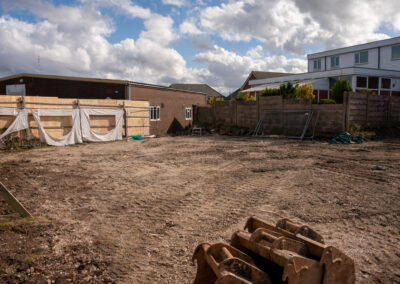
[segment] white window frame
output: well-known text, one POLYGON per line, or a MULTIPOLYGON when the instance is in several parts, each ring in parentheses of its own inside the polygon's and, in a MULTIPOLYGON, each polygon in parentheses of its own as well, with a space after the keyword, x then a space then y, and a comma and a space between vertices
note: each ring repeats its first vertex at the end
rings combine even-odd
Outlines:
POLYGON ((340 57, 338 56, 332 56, 331 59, 331 68, 336 68, 340 67, 340 57))
POLYGON ((160 106, 151 106, 150 109, 150 121, 160 121, 160 106))
POLYGON ((369 51, 368 50, 364 51, 356 52, 354 55, 354 61, 356 65, 368 64, 369 62, 369 51), (361 53, 365 53, 366 51, 367 55, 367 61, 365 62, 361 62, 361 53), (358 58, 358 62, 357 60, 358 58))
POLYGON ((185 108, 185 119, 188 120, 192 120, 192 108, 185 108))
POLYGON ((393 49, 395 48, 399 48, 400 50, 400 45, 395 45, 397 46, 392 46, 391 49, 391 59, 392 61, 399 60, 400 60, 400 57, 396 58, 393 56, 393 49))
POLYGON ((313 70, 315 71, 319 71, 322 70, 322 60, 320 59, 315 59, 313 62, 313 68, 314 66, 313 70))

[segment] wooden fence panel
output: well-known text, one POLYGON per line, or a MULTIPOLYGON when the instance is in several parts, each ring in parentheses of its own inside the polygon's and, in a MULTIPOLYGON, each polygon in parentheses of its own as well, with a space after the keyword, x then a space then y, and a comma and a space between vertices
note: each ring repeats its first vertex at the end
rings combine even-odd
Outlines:
MULTIPOLYGON (((145 101, 115 100, 87 99, 80 99, 79 102, 83 107, 92 108, 94 106, 85 106, 85 104, 90 105, 97 105, 96 108, 100 108, 103 106, 106 108, 114 107, 123 109, 123 105, 127 106, 126 111, 127 133, 123 132, 129 136, 142 134, 146 136, 150 134, 149 123, 150 118, 149 107, 149 102, 145 101), (136 108, 128 108, 132 106, 136 108)), ((38 138, 38 127, 31 114, 31 109, 72 109, 77 107, 77 99, 60 99, 56 97, 24 96, 25 106, 28 109, 29 117, 28 116, 31 133, 34 138, 38 138)), ((61 137, 69 133, 72 127, 72 118, 63 116, 42 116, 41 121, 48 134, 55 138, 61 137)), ((91 116, 91 125, 96 132, 105 133, 115 127, 115 118, 112 116, 91 116)), ((13 107, 22 107, 21 96, 14 96, 0 95, 0 106, 13 107), (15 102, 18 101, 20 103, 6 104, 6 102, 15 102)), ((0 116, 0 134, 11 124, 15 117, 11 116, 0 116)))

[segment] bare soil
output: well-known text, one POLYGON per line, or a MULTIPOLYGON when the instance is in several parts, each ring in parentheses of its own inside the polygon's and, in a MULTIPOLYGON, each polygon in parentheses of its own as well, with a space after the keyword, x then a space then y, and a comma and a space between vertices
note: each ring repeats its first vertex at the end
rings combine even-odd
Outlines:
POLYGON ((169 137, 139 141, 91 144, 60 148, 53 147, 24 151, 0 152, 0 179, 38 219, 33 222, 20 219, 0 200, 0 283, 189 283, 193 281, 197 268, 191 264, 191 256, 196 246, 202 242, 228 241, 235 230, 243 228, 246 218, 254 214, 273 223, 284 217, 312 226, 323 235, 327 244, 336 246, 352 257, 356 263, 357 282, 372 283, 400 283, 400 139, 366 142, 360 145, 330 145, 324 142, 281 140, 269 140, 211 136, 207 137, 169 137))

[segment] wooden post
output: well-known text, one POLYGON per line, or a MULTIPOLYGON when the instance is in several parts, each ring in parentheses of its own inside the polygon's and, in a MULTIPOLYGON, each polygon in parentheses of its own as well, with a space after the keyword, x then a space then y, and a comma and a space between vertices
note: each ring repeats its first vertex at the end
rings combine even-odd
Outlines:
POLYGON ((367 92, 366 97, 366 106, 365 121, 365 125, 368 125, 368 121, 369 109, 369 95, 367 92))
POLYGON ((122 105, 124 112, 124 122, 125 134, 125 138, 129 137, 128 136, 128 128, 127 111, 125 105, 125 100, 123 103, 123 107, 122 105))
POLYGON ((4 198, 4 199, 15 211, 19 213, 21 217, 27 217, 31 218, 33 217, 24 207, 8 190, 0 181, 0 196, 4 198))
POLYGON ((345 92, 344 97, 344 103, 345 101, 344 107, 345 125, 345 129, 343 130, 347 131, 349 129, 350 125, 350 112, 351 98, 350 100, 351 93, 349 92, 345 92))

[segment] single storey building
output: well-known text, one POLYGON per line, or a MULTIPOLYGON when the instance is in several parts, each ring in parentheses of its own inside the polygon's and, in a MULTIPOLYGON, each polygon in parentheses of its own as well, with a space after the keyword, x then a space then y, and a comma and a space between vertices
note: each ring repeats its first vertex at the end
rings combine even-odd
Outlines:
POLYGON ((0 94, 15 95, 40 96, 64 98, 91 99, 120 99, 140 101, 149 101, 151 106, 150 113, 150 134, 163 135, 178 131, 192 125, 193 117, 193 105, 200 105, 206 103, 206 94, 204 93, 179 89, 163 86, 140 83, 126 80, 117 80, 75 77, 23 73, 0 78, 0 94))

